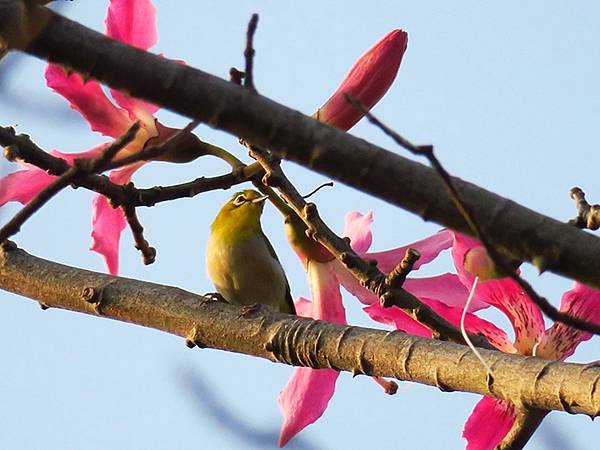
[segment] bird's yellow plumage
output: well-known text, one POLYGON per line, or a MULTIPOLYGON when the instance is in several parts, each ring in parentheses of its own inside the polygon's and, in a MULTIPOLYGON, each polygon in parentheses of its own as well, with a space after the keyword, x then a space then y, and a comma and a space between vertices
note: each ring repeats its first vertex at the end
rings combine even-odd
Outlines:
POLYGON ((206 264, 209 276, 220 294, 230 303, 241 305, 265 304, 281 312, 295 314, 295 310, 286 276, 273 248, 261 228, 260 219, 266 198, 256 191, 246 190, 237 193, 222 207, 212 225, 206 253, 206 264))

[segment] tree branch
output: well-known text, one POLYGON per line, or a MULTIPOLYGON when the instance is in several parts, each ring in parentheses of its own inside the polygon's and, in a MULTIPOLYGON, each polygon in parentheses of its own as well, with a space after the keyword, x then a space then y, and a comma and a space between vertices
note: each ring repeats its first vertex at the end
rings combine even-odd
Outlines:
POLYGON ((135 136, 140 127, 139 123, 136 122, 119 138, 109 145, 97 156, 90 158, 81 158, 74 161, 73 165, 68 167, 62 174, 34 197, 8 222, 0 229, 0 242, 17 233, 22 225, 46 203, 54 196, 82 175, 92 174, 103 170, 105 167, 118 152, 135 138, 135 136))
POLYGON ((487 371, 467 347, 451 343, 415 337, 399 331, 386 331, 328 323, 276 313, 264 305, 242 315, 239 308, 224 302, 216 302, 177 288, 107 275, 70 267, 31 256, 7 240, 0 250, 0 288, 34 299, 45 305, 113 319, 149 327, 186 338, 200 347, 207 347, 251 355, 286 364, 318 368, 327 368, 374 376, 383 376, 435 386, 444 391, 461 390, 500 398, 526 407, 567 411, 594 417, 600 413, 600 367, 593 364, 587 365, 566 363, 481 349, 482 356, 494 371, 493 383, 488 382, 487 371))
MULTIPOLYGON (((80 186, 108 197, 115 206, 127 204, 133 207, 143 206, 150 207, 161 202, 192 197, 200 193, 220 189, 228 189, 233 186, 250 180, 263 173, 261 165, 257 163, 241 167, 228 174, 209 178, 203 177, 189 182, 168 186, 156 186, 144 189, 136 188, 132 184, 120 185, 112 182, 105 176, 93 174, 82 175, 72 181, 73 185, 80 186)), ((71 167, 65 160, 53 156, 43 150, 33 143, 27 135, 17 135, 12 127, 0 127, 0 145, 4 146, 4 155, 10 162, 19 160, 36 166, 52 175, 61 176, 71 167)))
MULTIPOLYGON (((539 295, 535 290, 532 285, 520 276, 513 263, 508 261, 494 246, 489 238, 482 229, 477 218, 463 201, 455 187, 452 178, 435 155, 432 146, 417 146, 383 123, 366 109, 363 105, 347 95, 347 100, 362 112, 368 120, 385 134, 390 137, 399 145, 416 155, 425 157, 443 181, 453 202, 469 226, 474 236, 482 243, 494 265, 498 268, 500 273, 516 282, 526 294, 543 312, 547 316, 554 321, 560 322, 578 329, 600 335, 600 325, 587 321, 558 310, 546 298, 539 295)), ((579 210, 579 220, 575 224, 583 222, 593 224, 595 209, 588 204, 582 191, 575 187, 572 191, 572 196, 576 199, 579 210)), ((574 224, 572 220, 569 224, 574 224)))
MULTIPOLYGON (((26 51, 35 56, 63 65, 137 97, 145 99, 243 138, 327 176, 362 190, 415 213, 421 217, 465 233, 471 233, 468 224, 455 208, 435 171, 429 168, 342 132, 226 81, 197 70, 117 42, 57 14, 48 12, 50 16, 46 26, 26 51)), ((464 201, 479 219, 483 230, 497 248, 515 259, 533 262, 539 269, 552 271, 600 288, 600 239, 524 207, 516 203, 454 177, 453 182, 464 201)))

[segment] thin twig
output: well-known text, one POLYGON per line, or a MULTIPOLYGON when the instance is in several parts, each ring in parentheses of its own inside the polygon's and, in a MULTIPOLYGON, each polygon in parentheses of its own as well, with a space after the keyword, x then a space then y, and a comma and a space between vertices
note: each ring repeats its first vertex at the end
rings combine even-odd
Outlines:
MULTIPOLYGON (((201 177, 189 182, 168 186, 156 186, 144 189, 136 188, 130 184, 124 186, 113 182, 106 176, 94 174, 81 175, 70 183, 75 186, 79 186, 106 196, 116 206, 124 204, 149 207, 161 202, 192 197, 200 193, 220 189, 228 189, 233 186, 248 181, 264 173, 262 167, 259 163, 254 163, 248 166, 244 166, 224 175, 213 177, 201 177)), ((6 158, 11 161, 19 160, 25 163, 31 164, 52 175, 60 177, 71 167, 65 160, 51 155, 40 148, 25 135, 16 135, 12 127, 0 127, 0 145, 4 146, 4 153, 6 158)))
POLYGON ((408 275, 412 270, 414 265, 421 255, 418 251, 412 248, 408 248, 405 253, 405 255, 401 261, 396 266, 387 276, 385 281, 387 285, 393 288, 402 287, 408 275))
POLYGON ((335 184, 331 181, 329 182, 327 182, 320 185, 314 189, 309 193, 302 196, 304 199, 308 199, 309 198, 315 194, 320 190, 326 187, 333 187, 334 185, 335 184))
POLYGON ((520 277, 513 266, 498 252, 477 221, 467 205, 462 201, 449 173, 444 168, 434 154, 432 146, 416 146, 388 127, 371 114, 362 104, 346 94, 346 99, 355 107, 362 111, 369 121, 380 129, 397 143, 414 154, 426 157, 432 166, 443 180, 451 198, 476 237, 485 247, 493 263, 505 274, 517 283, 534 303, 551 319, 556 322, 560 322, 577 329, 600 335, 600 326, 559 311, 545 298, 539 295, 527 281, 520 277))
MULTIPOLYGON (((75 160, 73 165, 68 168, 62 175, 52 182, 41 191, 32 199, 8 222, 0 229, 0 242, 5 241, 9 237, 17 233, 25 222, 53 197, 63 189, 68 186, 82 174, 88 174, 96 172, 103 169, 110 160, 123 148, 133 140, 140 127, 139 123, 136 122, 119 138, 106 148, 98 155, 92 158, 84 158, 75 160)), ((10 150, 14 152, 15 148, 10 150)))
POLYGON ((246 38, 246 47, 244 52, 245 64, 244 87, 255 93, 257 92, 254 82, 253 69, 253 63, 255 52, 253 45, 253 41, 257 26, 259 17, 257 13, 253 13, 248 24, 246 38))
POLYGON ((135 243, 135 248, 141 252, 143 259, 143 264, 148 265, 154 263, 156 255, 156 249, 150 246, 148 242, 144 237, 143 233, 144 229, 137 216, 135 207, 124 205, 121 208, 132 232, 135 243))
POLYGON ((600 226, 600 205, 596 204, 590 205, 585 198, 585 194, 581 188, 577 187, 573 187, 570 191, 570 195, 573 200, 575 200, 578 211, 577 217, 569 221, 569 224, 573 225, 581 229, 597 230, 600 226))
POLYGON ((142 149, 134 154, 117 160, 108 165, 105 170, 112 170, 142 161, 146 161, 158 158, 168 151, 172 146, 176 145, 195 128, 200 124, 200 121, 194 120, 189 123, 183 128, 179 130, 164 141, 157 145, 153 145, 142 149))
POLYGON ((97 157, 80 159, 75 161, 74 166, 81 165, 81 173, 94 173, 101 172, 107 169, 111 162, 118 152, 132 142, 140 128, 141 124, 137 120, 127 131, 104 150, 97 157))

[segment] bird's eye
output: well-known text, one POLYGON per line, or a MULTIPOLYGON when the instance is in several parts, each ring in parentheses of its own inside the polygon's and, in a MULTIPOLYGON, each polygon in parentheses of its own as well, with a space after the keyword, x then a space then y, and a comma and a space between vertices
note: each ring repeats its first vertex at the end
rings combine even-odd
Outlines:
POLYGON ((244 195, 242 194, 239 195, 234 198, 233 203, 235 206, 239 206, 246 202, 246 199, 244 195))

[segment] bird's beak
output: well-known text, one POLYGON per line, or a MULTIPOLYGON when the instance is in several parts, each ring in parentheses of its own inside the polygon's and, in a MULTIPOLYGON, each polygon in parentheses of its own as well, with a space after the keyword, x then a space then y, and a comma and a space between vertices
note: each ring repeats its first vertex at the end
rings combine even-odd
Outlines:
POLYGON ((263 195, 265 196, 262 196, 252 200, 252 203, 261 203, 268 199, 268 195, 263 195))

